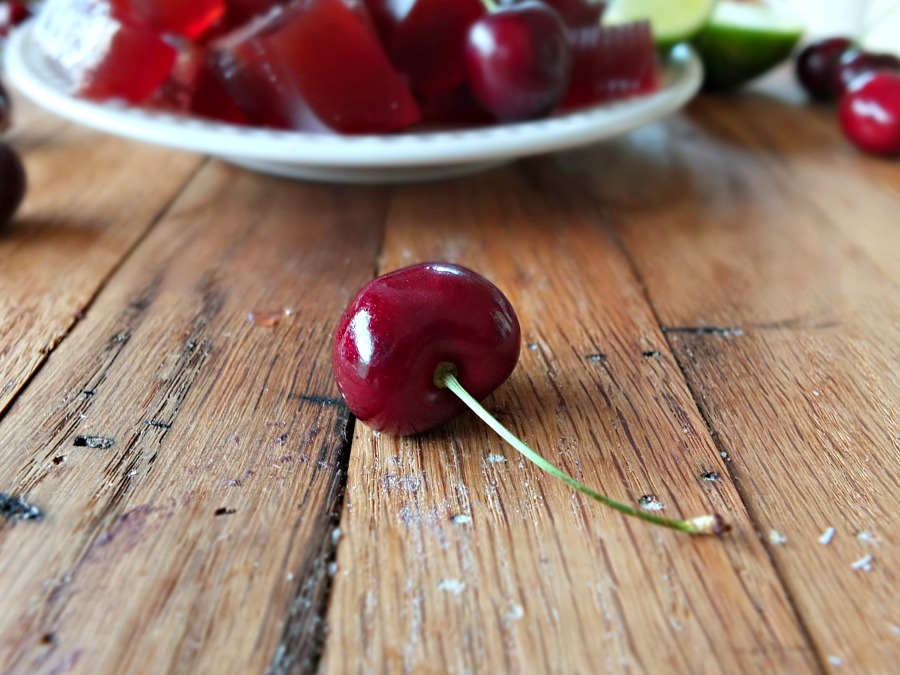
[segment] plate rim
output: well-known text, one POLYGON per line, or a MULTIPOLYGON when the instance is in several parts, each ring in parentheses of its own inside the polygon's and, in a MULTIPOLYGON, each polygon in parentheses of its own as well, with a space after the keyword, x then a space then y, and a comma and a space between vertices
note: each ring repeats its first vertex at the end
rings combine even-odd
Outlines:
POLYGON ((10 82, 35 103, 53 113, 90 128, 143 142, 226 158, 244 157, 258 161, 336 167, 375 168, 447 165, 518 158, 577 147, 623 134, 676 112, 695 96, 702 82, 702 65, 696 53, 686 43, 668 53, 663 68, 667 83, 654 93, 607 103, 534 121, 474 128, 408 132, 386 135, 346 136, 245 127, 112 103, 98 103, 77 98, 52 83, 43 72, 52 68, 33 41, 34 20, 13 31, 6 48, 5 69, 10 82))

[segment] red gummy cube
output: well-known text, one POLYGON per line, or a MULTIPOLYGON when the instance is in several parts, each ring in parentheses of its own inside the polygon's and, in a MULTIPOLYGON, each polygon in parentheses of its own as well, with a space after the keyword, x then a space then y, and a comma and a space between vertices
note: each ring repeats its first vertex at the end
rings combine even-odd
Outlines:
POLYGON ((225 13, 225 0, 112 0, 120 11, 146 23, 157 31, 163 33, 169 33, 195 39, 207 32, 225 13))
POLYGON ((481 0, 412 0, 406 3, 394 0, 365 0, 392 61, 396 68, 409 77, 414 89, 427 99, 435 100, 466 81, 466 69, 463 57, 463 47, 469 27, 487 11, 481 0))
POLYGON ((75 94, 97 100, 120 99, 133 104, 144 103, 170 75, 177 56, 176 50, 151 28, 124 15, 111 4, 110 0, 50 0, 39 16, 35 31, 36 39, 42 50, 67 81, 75 94))
POLYGON ((570 30, 573 60, 571 85, 561 107, 569 108, 593 104, 648 93, 658 88, 658 67, 655 47, 649 22, 643 21, 613 26, 588 26, 570 30))
MULTIPOLYGON (((558 12, 566 25, 571 28, 597 26, 599 23, 607 3, 588 0, 540 0, 558 12)), ((519 4, 528 0, 503 0, 500 4, 505 6, 519 4)))
POLYGON ((207 48, 198 44, 187 43, 182 46, 171 75, 148 103, 149 106, 181 114, 186 114, 229 123, 245 125, 249 123, 246 117, 234 103, 218 78, 212 73, 209 62, 207 48))
POLYGON ((360 2, 346 3, 342 0, 296 0, 213 45, 213 58, 216 71, 235 102, 253 123, 280 128, 308 129, 310 111, 328 127, 343 133, 383 133, 403 129, 419 120, 419 110, 403 77, 395 71, 380 45, 364 5, 360 2))

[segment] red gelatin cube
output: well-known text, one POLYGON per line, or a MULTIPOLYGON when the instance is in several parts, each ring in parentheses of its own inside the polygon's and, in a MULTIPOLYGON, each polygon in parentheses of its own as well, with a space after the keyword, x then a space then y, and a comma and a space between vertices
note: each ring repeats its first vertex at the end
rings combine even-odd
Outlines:
POLYGON ((39 16, 35 31, 36 42, 66 80, 75 94, 97 100, 120 99, 133 104, 140 104, 147 100, 169 77, 177 56, 176 50, 154 31, 145 25, 134 24, 119 17, 109 0, 51 0, 39 16))
POLYGON ((145 22, 159 32, 175 34, 192 39, 198 38, 209 30, 225 13, 225 0, 114 0, 114 4, 127 14, 145 22))
POLYGON ((297 0, 217 43, 215 61, 220 77, 236 103, 254 123, 284 128, 308 129, 308 107, 326 126, 343 133, 384 133, 404 128, 419 120, 418 108, 404 79, 394 70, 379 43, 370 23, 365 18, 365 9, 361 2, 352 7, 341 0, 297 0))
POLYGON ((182 46, 170 77, 159 89, 149 103, 150 106, 181 114, 187 114, 214 120, 243 125, 249 124, 248 119, 233 102, 217 77, 212 73, 208 58, 208 49, 200 45, 188 43, 182 46))
POLYGON ((658 88, 658 69, 655 46, 649 22, 642 22, 612 26, 591 26, 571 30, 573 57, 572 83, 562 106, 568 108, 592 104, 651 92, 658 88))
POLYGON ((408 76, 414 88, 427 99, 434 99, 450 91, 465 81, 466 71, 463 55, 463 47, 469 27, 487 11, 481 0, 412 0, 408 2, 397 2, 393 0, 366 0, 392 62, 398 70, 408 76))
MULTIPOLYGON (((571 28, 597 26, 599 23, 607 3, 588 0, 540 0, 557 11, 566 25, 571 28)), ((528 0, 506 0, 500 3, 505 6, 519 4, 528 0)))
POLYGON ((278 5, 285 4, 289 0, 225 0, 226 9, 224 23, 228 29, 234 29, 244 25, 253 19, 263 15, 278 5))

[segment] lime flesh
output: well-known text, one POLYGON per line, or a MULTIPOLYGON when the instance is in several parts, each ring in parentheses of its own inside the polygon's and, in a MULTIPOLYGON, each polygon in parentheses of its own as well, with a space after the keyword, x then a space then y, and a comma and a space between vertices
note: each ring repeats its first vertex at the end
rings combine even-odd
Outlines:
POLYGON ((688 41, 700 31, 710 16, 716 4, 716 0, 611 0, 604 12, 602 20, 604 24, 613 25, 643 20, 648 20, 651 24, 654 38, 658 47, 665 49, 671 47, 680 42, 688 41))

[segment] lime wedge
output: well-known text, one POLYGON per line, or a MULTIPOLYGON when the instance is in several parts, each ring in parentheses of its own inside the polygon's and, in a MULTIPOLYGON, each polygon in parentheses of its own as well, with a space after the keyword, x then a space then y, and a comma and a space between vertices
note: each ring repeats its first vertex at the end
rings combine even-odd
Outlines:
POLYGON ((669 48, 680 42, 685 42, 697 34, 707 21, 718 0, 611 0, 602 16, 602 22, 607 25, 613 25, 643 20, 650 21, 657 46, 663 49, 669 48))
POLYGON ((704 88, 708 90, 726 90, 733 89, 767 72, 788 58, 802 36, 804 27, 791 17, 765 6, 740 3, 729 0, 721 0, 716 6, 708 22, 694 38, 693 43, 703 62, 705 71, 704 88))

